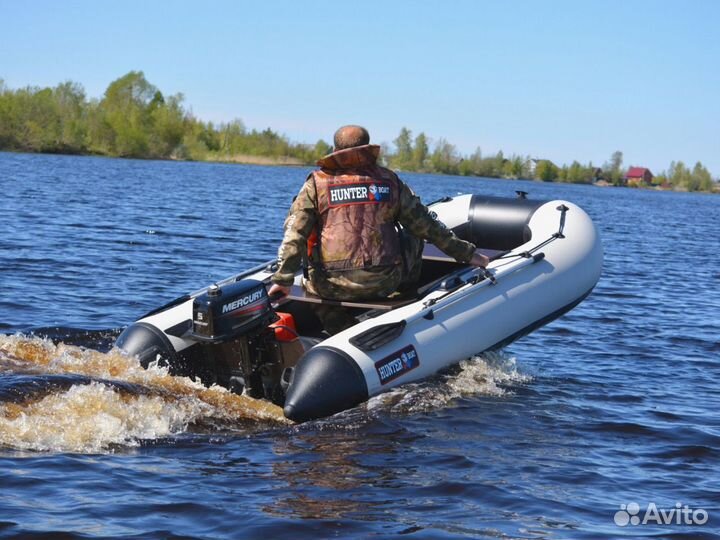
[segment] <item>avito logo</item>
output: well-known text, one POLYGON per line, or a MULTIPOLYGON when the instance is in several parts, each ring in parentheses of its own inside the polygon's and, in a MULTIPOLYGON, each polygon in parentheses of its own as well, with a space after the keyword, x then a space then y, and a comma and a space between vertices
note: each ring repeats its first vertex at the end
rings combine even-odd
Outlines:
POLYGON ((676 503, 674 508, 667 509, 658 507, 654 502, 649 503, 641 518, 641 508, 638 503, 632 502, 628 504, 620 504, 620 510, 615 513, 614 517, 614 521, 617 526, 624 527, 628 525, 636 526, 649 524, 662 525, 703 525, 707 523, 709 519, 708 511, 701 509, 693 509, 679 502, 676 503))

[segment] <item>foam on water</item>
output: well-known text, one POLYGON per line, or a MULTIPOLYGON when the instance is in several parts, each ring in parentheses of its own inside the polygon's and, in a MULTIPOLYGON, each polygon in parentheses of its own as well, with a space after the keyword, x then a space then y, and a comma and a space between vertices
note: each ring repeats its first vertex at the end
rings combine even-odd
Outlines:
POLYGON ((78 452, 98 452, 110 450, 116 445, 133 446, 142 442, 182 433, 192 427, 209 425, 231 430, 247 427, 248 423, 277 425, 287 423, 280 408, 269 403, 233 394, 218 385, 208 388, 188 378, 171 376, 166 369, 152 364, 148 370, 142 368, 137 360, 115 351, 103 353, 38 338, 17 335, 0 337, 0 373, 21 373, 37 377, 35 390, 10 402, 0 403, 0 446, 23 449, 78 452), (76 385, 71 377, 62 379, 63 384, 48 384, 47 374, 73 374, 78 376, 76 385))
POLYGON ((488 352, 459 363, 458 368, 434 380, 401 386, 371 399, 368 403, 368 409, 372 410, 378 408, 403 413, 416 413, 439 409, 448 406, 457 399, 476 395, 503 396, 510 392, 506 387, 513 384, 529 383, 531 376, 519 372, 515 358, 499 350, 499 352, 488 352))
POLYGON ((64 392, 48 395, 40 400, 23 405, 9 404, 0 407, 0 445, 21 449, 91 453, 98 453, 117 445, 134 446, 145 440, 157 439, 184 431, 191 422, 200 416, 212 414, 211 408, 201 402, 181 401, 169 401, 159 396, 127 396, 100 383, 94 382, 86 385, 76 385, 64 392))
MULTIPOLYGON (((248 425, 275 425, 288 423, 280 408, 267 402, 233 394, 218 385, 208 388, 188 378, 171 376, 166 369, 153 364, 145 370, 137 360, 115 350, 105 353, 40 338, 20 335, 0 336, 0 374, 24 375, 21 385, 15 377, 4 383, 4 396, 13 393, 13 399, 0 402, 0 446, 28 450, 92 453, 109 451, 119 446, 137 446, 143 442, 166 438, 194 429, 204 428, 230 430, 246 429, 248 425)), ((485 354, 462 362, 452 372, 427 381, 402 386, 373 398, 367 404, 367 411, 383 410, 403 414, 411 414, 444 408, 459 398, 476 395, 502 396, 509 392, 507 385, 529 382, 530 377, 519 372, 514 358, 500 352, 485 354)))

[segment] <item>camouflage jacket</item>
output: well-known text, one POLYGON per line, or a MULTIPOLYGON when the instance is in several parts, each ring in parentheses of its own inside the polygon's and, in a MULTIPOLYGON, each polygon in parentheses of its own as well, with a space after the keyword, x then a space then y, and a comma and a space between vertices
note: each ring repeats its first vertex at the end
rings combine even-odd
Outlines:
MULTIPOLYGON (((278 253, 278 269, 272 277, 273 282, 283 285, 291 285, 303 259, 303 252, 308 250, 308 240, 322 225, 322 213, 327 205, 327 193, 318 193, 317 175, 324 175, 336 178, 344 174, 368 177, 367 173, 372 172, 371 179, 381 183, 393 178, 397 186, 397 202, 391 206, 397 215, 391 216, 414 236, 429 241, 460 262, 469 262, 475 248, 472 244, 458 238, 440 222, 433 218, 428 210, 410 188, 400 181, 394 173, 375 164, 380 148, 371 144, 339 151, 324 157, 318 163, 321 169, 311 174, 305 182, 290 209, 284 225, 284 237, 278 253)), ((404 277, 401 264, 357 267, 341 270, 326 267, 321 263, 323 258, 321 253, 319 259, 315 255, 310 272, 310 283, 306 284, 311 291, 325 297, 354 299, 383 297, 393 293, 404 277)), ((361 232, 351 226, 345 230, 349 234, 361 232)), ((328 186, 326 182, 321 182, 321 190, 328 186)))

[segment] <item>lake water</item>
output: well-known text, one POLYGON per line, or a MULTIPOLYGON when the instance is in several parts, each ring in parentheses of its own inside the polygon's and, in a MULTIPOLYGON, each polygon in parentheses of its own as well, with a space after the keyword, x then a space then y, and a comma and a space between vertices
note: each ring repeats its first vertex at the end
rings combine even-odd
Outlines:
POLYGON ((464 192, 509 196, 518 188, 538 199, 564 198, 582 206, 598 224, 606 251, 603 275, 593 294, 567 315, 495 354, 468 360, 460 372, 397 390, 339 416, 298 426, 284 424, 275 410, 259 408, 249 400, 137 367, 137 362, 107 350, 123 327, 158 305, 275 256, 286 209, 310 169, 145 161, 0 153, 0 538, 492 538, 563 539, 637 537, 699 539, 720 537, 720 241, 720 196, 412 174, 402 176, 427 201, 464 192), (671 523, 658 523, 661 509, 671 523), (687 504, 686 518, 676 519, 687 504))

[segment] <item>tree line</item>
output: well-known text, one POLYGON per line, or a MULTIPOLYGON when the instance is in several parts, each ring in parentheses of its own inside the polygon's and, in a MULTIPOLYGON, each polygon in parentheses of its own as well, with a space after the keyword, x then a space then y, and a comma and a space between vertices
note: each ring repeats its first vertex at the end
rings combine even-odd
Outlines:
MULTIPOLYGON (((438 139, 431 148, 431 142, 423 131, 414 137, 409 129, 403 126, 397 138, 393 140, 394 150, 386 145, 383 153, 387 166, 404 171, 514 179, 524 178, 550 182, 591 183, 602 181, 617 186, 626 185, 625 179, 628 169, 623 167, 623 152, 615 151, 608 161, 599 167, 591 163, 583 164, 577 161, 559 166, 546 159, 532 159, 528 156, 513 154, 507 157, 502 151, 485 156, 479 147, 470 155, 461 155, 455 147, 443 138, 438 139)), ((719 189, 707 168, 698 161, 691 170, 681 161, 673 161, 667 171, 663 171, 652 179, 652 185, 669 189, 693 191, 710 191, 719 189)))
POLYGON ((322 140, 313 145, 292 143, 284 136, 268 128, 261 131, 247 129, 241 119, 219 124, 201 121, 184 107, 182 94, 166 95, 147 81, 142 71, 132 71, 110 83, 101 99, 88 99, 82 86, 73 82, 64 82, 52 88, 29 87, 12 90, 0 79, 0 150, 54 153, 91 154, 124 157, 189 159, 193 160, 220 159, 234 160, 239 156, 289 159, 299 164, 311 164, 330 150, 330 146, 322 140))
MULTIPOLYGON (((8 88, 0 78, 0 150, 55 153, 94 154, 123 157, 239 161, 262 161, 310 165, 333 149, 322 139, 313 144, 292 143, 287 137, 272 130, 248 130, 240 119, 215 124, 196 118, 183 104, 183 94, 165 95, 146 79, 142 71, 132 71, 109 84, 101 99, 88 99, 81 85, 68 81, 51 88, 27 87, 15 90, 8 88)), ((575 161, 568 165, 559 166, 548 160, 513 154, 506 157, 502 151, 484 156, 479 147, 471 155, 462 155, 444 137, 433 142, 422 132, 415 136, 404 126, 391 147, 384 143, 383 162, 392 168, 406 171, 503 178, 520 178, 577 183, 590 183, 602 180, 611 184, 624 185, 623 152, 616 152, 600 167, 575 161)), ((708 170, 699 162, 691 169, 682 162, 672 162, 667 170, 654 177, 653 183, 662 187, 694 191, 710 191, 718 188, 708 170)))

